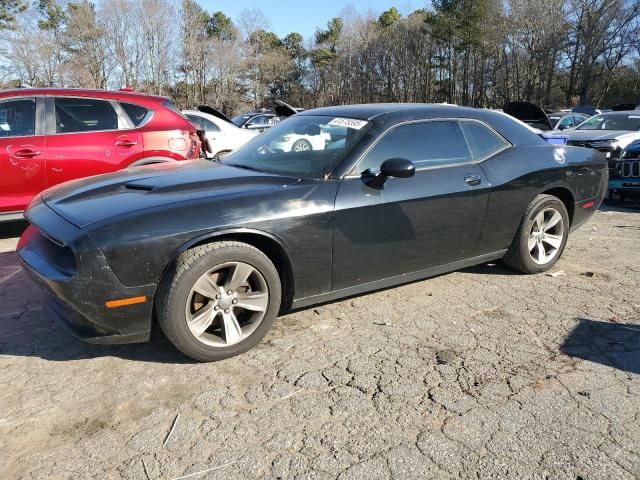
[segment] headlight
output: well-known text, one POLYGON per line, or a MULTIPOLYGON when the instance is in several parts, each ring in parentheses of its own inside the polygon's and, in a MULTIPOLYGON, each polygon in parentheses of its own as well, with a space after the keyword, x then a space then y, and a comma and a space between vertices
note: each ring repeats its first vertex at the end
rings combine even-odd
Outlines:
POLYGON ((593 148, 605 148, 614 150, 619 148, 619 143, 617 140, 611 139, 609 140, 602 140, 594 141, 590 142, 590 146, 593 148))

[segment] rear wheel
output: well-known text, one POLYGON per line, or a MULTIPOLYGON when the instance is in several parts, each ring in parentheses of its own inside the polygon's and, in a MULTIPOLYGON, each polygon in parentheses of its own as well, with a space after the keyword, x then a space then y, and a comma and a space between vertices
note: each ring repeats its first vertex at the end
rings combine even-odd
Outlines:
POLYGON ((505 263, 512 268, 527 273, 538 273, 543 272, 553 267, 560 257, 565 247, 569 231, 569 217, 565 206, 558 198, 550 195, 538 195, 529 206, 521 223, 511 246, 504 258, 505 263))
POLYGON ((277 316, 281 299, 281 287, 278 272, 268 257, 251 245, 230 241, 223 241, 197 247, 182 254, 165 279, 156 299, 156 306, 160 325, 167 337, 177 348, 190 357, 200 361, 217 361, 243 353, 258 343, 268 331, 277 316))

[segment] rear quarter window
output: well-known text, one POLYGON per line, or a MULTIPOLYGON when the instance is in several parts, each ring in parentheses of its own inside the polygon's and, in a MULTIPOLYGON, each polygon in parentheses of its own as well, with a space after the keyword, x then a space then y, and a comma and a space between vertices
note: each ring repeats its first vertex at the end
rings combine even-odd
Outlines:
POLYGON ((147 108, 137 105, 129 103, 120 102, 121 106, 128 116, 135 127, 139 126, 145 121, 147 117, 150 112, 147 108))
POLYGON ((489 128, 479 122, 467 121, 460 122, 460 123, 469 146, 474 160, 479 160, 487 157, 503 149, 508 145, 505 141, 489 128))

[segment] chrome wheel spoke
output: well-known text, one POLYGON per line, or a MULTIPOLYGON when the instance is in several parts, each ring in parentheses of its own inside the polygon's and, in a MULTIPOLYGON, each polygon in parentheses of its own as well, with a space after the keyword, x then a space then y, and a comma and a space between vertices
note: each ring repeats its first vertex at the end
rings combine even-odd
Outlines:
POLYGON ((542 240, 543 243, 546 243, 552 247, 556 249, 560 248, 560 246, 562 242, 562 236, 560 235, 545 234, 542 240))
POLYGON ((213 304, 208 304, 195 313, 193 317, 189 320, 188 325, 190 329, 194 336, 199 337, 207 330, 212 323, 218 312, 214 310, 213 304))
POLYGON ((227 345, 231 345, 239 342, 243 337, 243 332, 241 326, 240 326, 236 317, 232 311, 229 311, 229 313, 224 312, 222 315, 222 325, 223 327, 225 340, 227 345))
POLYGON ((559 212, 558 212, 554 210, 554 211, 551 217, 544 225, 544 230, 548 230, 552 228, 558 224, 562 219, 562 217, 559 212))
POLYGON ((538 252, 537 251, 538 262, 540 263, 544 263, 546 258, 546 252, 544 248, 543 243, 540 241, 537 242, 537 246, 538 252))
POLYGON ((533 233, 529 235, 528 242, 528 248, 529 252, 532 252, 536 246, 537 242, 537 238, 535 234, 533 233))
POLYGON ((254 268, 247 264, 243 263, 236 263, 224 287, 226 291, 227 290, 235 291, 246 282, 249 277, 255 270, 254 268))
POLYGON ((197 281, 193 288, 196 292, 205 297, 211 299, 215 299, 217 294, 219 293, 219 288, 217 284, 215 284, 208 274, 205 274, 197 281))
POLYGON ((247 310, 259 312, 264 312, 267 308, 269 299, 267 294, 263 292, 253 292, 245 294, 239 294, 237 297, 238 303, 234 306, 247 310))
POLYGON ((543 230, 544 226, 544 211, 542 211, 536 216, 535 221, 536 226, 537 224, 537 229, 535 229, 539 232, 543 230))

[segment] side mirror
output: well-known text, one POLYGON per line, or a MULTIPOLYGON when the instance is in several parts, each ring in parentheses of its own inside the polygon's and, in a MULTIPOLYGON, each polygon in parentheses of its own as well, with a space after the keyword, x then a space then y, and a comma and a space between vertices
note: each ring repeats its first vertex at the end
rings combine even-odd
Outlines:
POLYGON ((383 162, 381 166, 380 173, 386 177, 407 178, 412 177, 415 173, 415 165, 409 160, 401 158, 392 158, 383 162))
POLYGON ((391 158, 383 162, 378 173, 376 173, 369 171, 365 172, 363 179, 369 187, 379 189, 383 187, 387 179, 391 177, 400 178, 411 178, 415 173, 415 165, 409 160, 401 158, 391 158))

